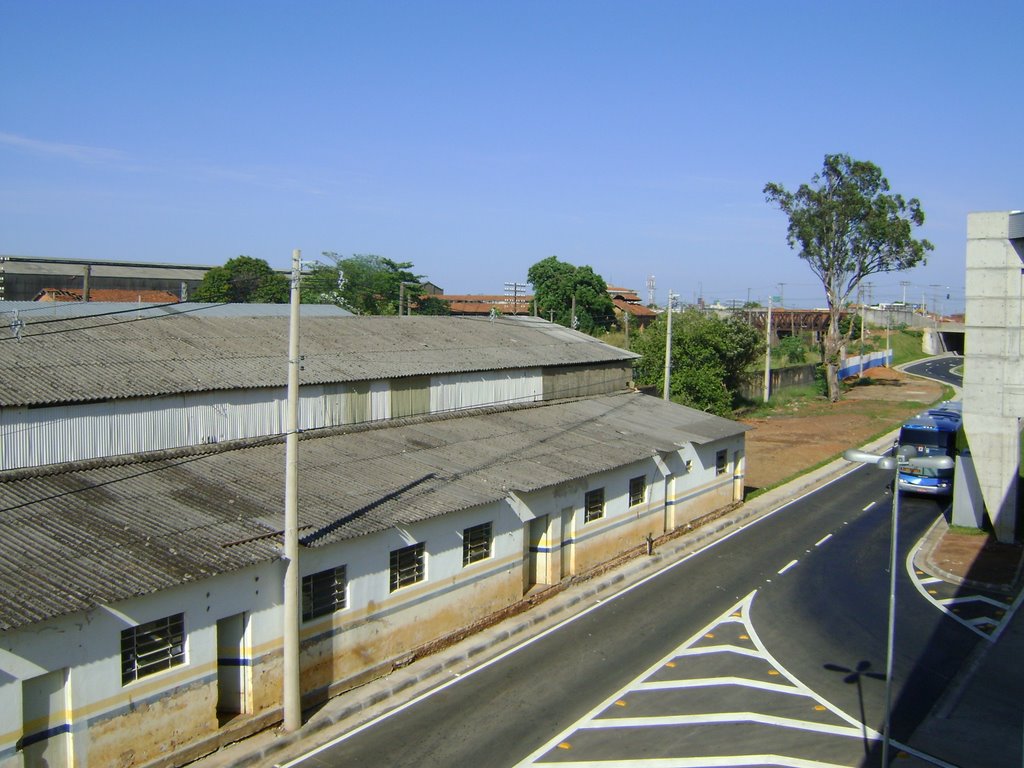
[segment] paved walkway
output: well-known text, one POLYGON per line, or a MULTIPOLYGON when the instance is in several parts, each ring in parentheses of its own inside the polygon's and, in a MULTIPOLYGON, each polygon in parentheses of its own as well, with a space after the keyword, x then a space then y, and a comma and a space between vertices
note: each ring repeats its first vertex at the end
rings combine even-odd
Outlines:
POLYGON ((934 706, 930 715, 909 740, 909 747, 942 759, 934 762, 903 755, 897 764, 909 768, 934 765, 961 768, 1019 768, 1024 762, 1024 703, 1020 697, 1024 687, 1024 666, 1020 663, 1024 650, 1024 611, 1018 610, 1022 597, 1022 545, 998 544, 991 536, 950 533, 944 521, 940 521, 928 534, 914 563, 921 569, 948 584, 957 585, 961 594, 978 593, 1002 597, 1008 606, 1005 615, 963 664, 954 683, 934 706))

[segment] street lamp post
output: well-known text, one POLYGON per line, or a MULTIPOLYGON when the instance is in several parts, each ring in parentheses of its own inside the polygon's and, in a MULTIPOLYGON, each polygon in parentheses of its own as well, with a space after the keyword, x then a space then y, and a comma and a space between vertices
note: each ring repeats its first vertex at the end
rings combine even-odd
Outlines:
POLYGON ((890 575, 888 605, 887 640, 885 678, 886 682, 882 762, 883 768, 889 765, 889 756, 891 720, 893 668, 896 614, 896 580, 898 553, 899 485, 899 469, 900 465, 936 469, 950 469, 955 464, 950 456, 934 456, 912 457, 898 450, 897 455, 884 455, 874 454, 851 448, 842 454, 846 460, 857 463, 871 464, 881 469, 893 472, 889 569, 890 575))

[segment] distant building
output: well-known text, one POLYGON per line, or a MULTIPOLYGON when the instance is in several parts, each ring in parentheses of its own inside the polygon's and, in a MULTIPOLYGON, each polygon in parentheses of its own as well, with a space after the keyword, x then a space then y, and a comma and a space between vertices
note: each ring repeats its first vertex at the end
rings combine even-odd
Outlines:
POLYGON ((111 289, 133 291, 157 290, 172 294, 180 301, 186 301, 211 267, 131 262, 123 262, 0 255, 0 301, 31 301, 45 290, 83 290, 87 282, 91 293, 100 289, 111 289))
POLYGON ((452 315, 486 316, 494 310, 501 314, 518 315, 529 315, 533 313, 533 295, 491 295, 471 294, 469 295, 444 295, 436 297, 448 303, 452 315))
POLYGON ((445 293, 443 289, 429 281, 427 281, 420 284, 421 293, 428 296, 441 296, 445 293))
POLYGON ((641 329, 645 327, 657 317, 658 313, 643 304, 641 298, 634 290, 625 288, 608 286, 608 292, 612 299, 615 308, 616 316, 621 322, 627 314, 630 318, 629 322, 634 328, 641 329))
MULTIPOLYGON (((161 304, 168 303, 176 303, 180 301, 180 297, 167 291, 146 289, 89 289, 88 302, 133 302, 161 304)), ((34 301, 47 302, 81 302, 86 299, 84 289, 71 289, 45 288, 34 297, 34 301)))

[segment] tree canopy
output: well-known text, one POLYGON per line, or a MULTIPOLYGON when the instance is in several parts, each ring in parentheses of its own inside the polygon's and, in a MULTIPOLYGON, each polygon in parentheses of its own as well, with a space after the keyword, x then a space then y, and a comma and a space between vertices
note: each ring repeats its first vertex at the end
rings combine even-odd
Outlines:
POLYGON ((290 282, 288 277, 273 270, 265 260, 243 255, 227 260, 223 266, 210 269, 192 295, 191 300, 199 302, 234 303, 288 303, 290 296, 290 282))
POLYGON ((901 195, 890 193, 890 185, 879 167, 870 162, 853 160, 846 154, 825 155, 823 169, 794 193, 775 182, 766 184, 763 191, 768 202, 777 206, 788 218, 787 242, 810 267, 823 284, 831 319, 824 343, 824 360, 829 397, 834 402, 840 398, 838 372, 842 350, 849 341, 849 333, 842 335, 839 322, 844 307, 861 281, 871 274, 904 270, 925 262, 926 251, 934 249, 930 241, 914 239, 911 230, 924 224, 925 215, 917 199, 904 200, 901 195))
MULTIPOLYGON (((302 279, 302 301, 306 303, 323 303, 334 304, 357 314, 378 315, 394 315, 400 313, 399 302, 403 292, 415 302, 419 298, 422 276, 411 273, 412 262, 400 263, 378 255, 356 255, 344 257, 334 252, 323 252, 324 262, 318 261, 302 279), (402 283, 406 283, 403 291, 402 283)), ((429 309, 424 313, 437 314, 442 313, 442 309, 429 302, 423 302, 429 309)))
POLYGON ((589 266, 577 266, 561 261, 555 256, 551 256, 536 263, 528 269, 527 278, 533 288, 538 314, 568 327, 573 327, 572 316, 573 296, 576 301, 576 329, 589 334, 611 328, 615 323, 614 305, 607 291, 607 283, 589 266))
MULTIPOLYGON (((737 316, 722 318, 712 313, 702 313, 694 308, 673 316, 669 394, 673 401, 704 411, 725 416, 732 411, 743 375, 763 351, 763 341, 759 331, 737 316)), ((643 386, 654 386, 660 391, 664 386, 664 365, 667 316, 663 314, 634 338, 630 348, 642 356, 633 366, 637 383, 643 386)))

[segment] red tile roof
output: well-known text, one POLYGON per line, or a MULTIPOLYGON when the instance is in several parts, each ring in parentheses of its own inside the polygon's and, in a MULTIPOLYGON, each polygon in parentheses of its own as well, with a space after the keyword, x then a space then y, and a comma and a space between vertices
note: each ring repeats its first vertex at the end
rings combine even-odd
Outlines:
MULTIPOLYGON (((133 290, 129 289, 92 289, 89 293, 89 302, 119 302, 168 303, 177 303, 181 300, 174 294, 166 291, 146 289, 133 290)), ((34 301, 53 302, 81 302, 83 298, 83 290, 79 288, 68 289, 52 288, 45 288, 36 295, 34 301)))

